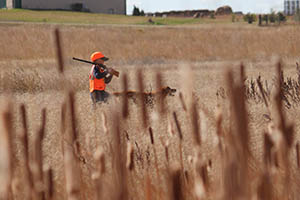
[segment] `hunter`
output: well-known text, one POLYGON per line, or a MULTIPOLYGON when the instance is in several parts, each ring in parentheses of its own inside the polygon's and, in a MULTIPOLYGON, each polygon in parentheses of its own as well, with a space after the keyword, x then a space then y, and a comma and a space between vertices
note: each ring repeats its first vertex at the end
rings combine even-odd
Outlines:
POLYGON ((110 83, 112 79, 113 75, 111 73, 111 69, 108 69, 104 64, 105 60, 106 61, 110 59, 106 57, 100 52, 94 52, 91 56, 90 58, 92 62, 96 63, 96 65, 93 65, 91 70, 90 73, 89 78, 90 92, 91 98, 94 104, 98 102, 107 102, 108 96, 109 98, 109 93, 105 91, 106 87, 106 84, 110 83))

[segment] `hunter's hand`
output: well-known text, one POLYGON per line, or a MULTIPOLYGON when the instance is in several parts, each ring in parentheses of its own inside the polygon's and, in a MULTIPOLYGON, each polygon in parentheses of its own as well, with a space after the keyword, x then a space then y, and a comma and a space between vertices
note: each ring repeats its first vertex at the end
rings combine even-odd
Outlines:
POLYGON ((111 68, 107 68, 107 72, 110 74, 112 74, 113 70, 111 68))
POLYGON ((101 73, 102 73, 106 71, 107 73, 107 69, 106 66, 101 64, 97 64, 96 67, 98 68, 101 73))

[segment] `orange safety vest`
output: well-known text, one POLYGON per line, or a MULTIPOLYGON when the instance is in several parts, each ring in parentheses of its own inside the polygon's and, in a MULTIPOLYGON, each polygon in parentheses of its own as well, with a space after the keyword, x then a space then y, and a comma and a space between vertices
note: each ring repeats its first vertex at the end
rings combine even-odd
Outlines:
POLYGON ((98 79, 95 77, 94 77, 93 73, 95 65, 94 64, 90 72, 89 78, 90 92, 94 92, 92 91, 97 90, 104 91, 106 87, 106 85, 104 79, 105 78, 98 79))

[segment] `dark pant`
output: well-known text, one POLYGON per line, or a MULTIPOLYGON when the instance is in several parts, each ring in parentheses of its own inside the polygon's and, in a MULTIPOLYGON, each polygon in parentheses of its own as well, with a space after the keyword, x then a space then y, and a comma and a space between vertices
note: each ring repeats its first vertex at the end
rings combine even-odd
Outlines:
POLYGON ((92 101, 94 102, 92 103, 103 102, 107 102, 108 96, 109 98, 109 93, 108 93, 105 91, 95 90, 91 93, 90 93, 92 101))

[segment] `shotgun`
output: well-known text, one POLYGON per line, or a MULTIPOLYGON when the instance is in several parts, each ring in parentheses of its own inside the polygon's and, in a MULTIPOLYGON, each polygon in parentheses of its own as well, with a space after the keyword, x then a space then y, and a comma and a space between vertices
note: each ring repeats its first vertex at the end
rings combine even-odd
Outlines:
MULTIPOLYGON (((98 64, 97 63, 85 60, 73 57, 73 61, 74 60, 87 63, 96 65, 100 65, 98 64)), ((110 71, 111 74, 116 76, 119 77, 119 72, 111 68, 107 68, 111 70, 110 71)))

